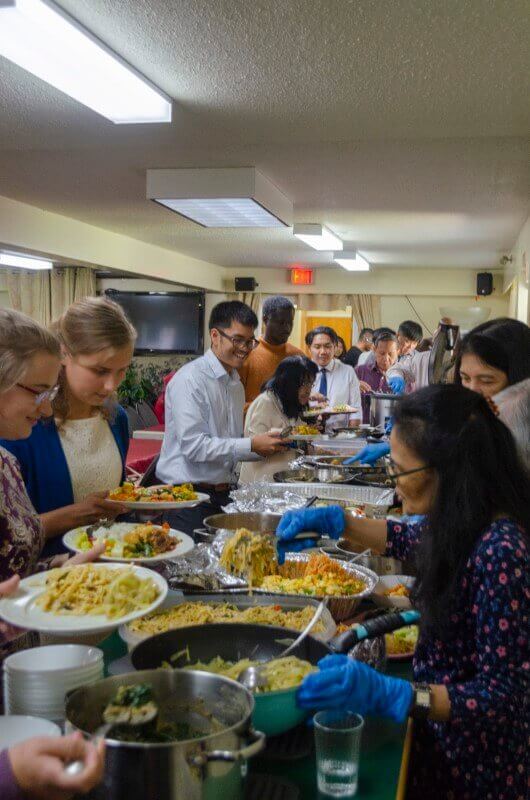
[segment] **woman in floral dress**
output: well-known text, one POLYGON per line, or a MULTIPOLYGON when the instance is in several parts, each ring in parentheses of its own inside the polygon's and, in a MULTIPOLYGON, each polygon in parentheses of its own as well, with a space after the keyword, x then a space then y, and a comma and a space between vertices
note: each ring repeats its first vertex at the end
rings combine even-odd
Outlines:
POLYGON ((529 716, 528 701, 530 659, 528 650, 529 566, 529 487, 511 433, 495 416, 482 396, 458 386, 431 386, 404 398, 398 404, 391 439, 392 468, 405 513, 427 515, 423 528, 393 521, 356 520, 338 507, 287 512, 279 525, 278 536, 283 548, 301 530, 325 530, 334 536, 345 535, 359 543, 397 558, 416 557, 417 577, 411 599, 421 613, 420 635, 413 662, 414 683, 382 675, 366 665, 343 656, 327 656, 320 664, 320 672, 306 678, 297 694, 300 705, 310 709, 333 708, 390 717, 398 721, 415 718, 407 800, 523 800, 527 797, 529 716))

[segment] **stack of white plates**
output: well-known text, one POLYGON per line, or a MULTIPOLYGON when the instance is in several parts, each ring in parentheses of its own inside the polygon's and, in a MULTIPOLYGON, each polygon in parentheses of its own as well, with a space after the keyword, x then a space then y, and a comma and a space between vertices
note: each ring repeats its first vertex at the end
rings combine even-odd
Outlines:
POLYGON ((58 721, 64 719, 65 711, 64 705, 65 695, 75 688, 98 681, 104 676, 103 653, 99 648, 73 644, 67 644, 33 648, 15 653, 4 660, 4 704, 6 714, 30 715, 58 721))

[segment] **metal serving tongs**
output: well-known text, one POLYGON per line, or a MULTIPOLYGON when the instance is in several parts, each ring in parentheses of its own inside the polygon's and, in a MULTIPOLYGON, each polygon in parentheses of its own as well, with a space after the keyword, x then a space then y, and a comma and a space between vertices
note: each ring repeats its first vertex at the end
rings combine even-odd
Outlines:
POLYGON ((238 675, 237 680, 247 689, 252 692, 265 689, 267 685, 267 679, 265 673, 264 666, 271 661, 280 659, 289 655, 307 636, 320 618, 327 604, 327 597, 324 597, 320 603, 310 621, 299 635, 283 652, 256 665, 247 667, 238 675))

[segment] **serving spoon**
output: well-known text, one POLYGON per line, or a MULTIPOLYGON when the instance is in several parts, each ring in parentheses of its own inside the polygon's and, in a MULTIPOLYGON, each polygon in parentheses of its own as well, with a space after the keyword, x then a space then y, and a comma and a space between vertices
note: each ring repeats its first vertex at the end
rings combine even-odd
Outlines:
MULTIPOLYGON (((136 706, 131 703, 126 705, 119 705, 111 701, 106 706, 102 713, 103 723, 94 732, 90 737, 90 741, 101 738, 106 738, 111 729, 118 725, 133 728, 145 726, 156 719, 158 715, 159 709, 156 703, 150 700, 140 705, 136 706)), ((80 760, 76 760, 67 765, 64 771, 68 776, 75 776, 81 773, 85 767, 84 761, 80 760)))
POLYGON ((268 683, 265 675, 264 666, 274 660, 282 659, 290 654, 307 636, 313 627, 320 618, 327 604, 327 597, 324 597, 320 603, 310 621, 299 635, 280 655, 269 658, 257 665, 247 667, 240 672, 236 680, 251 692, 258 691, 264 689, 268 683))

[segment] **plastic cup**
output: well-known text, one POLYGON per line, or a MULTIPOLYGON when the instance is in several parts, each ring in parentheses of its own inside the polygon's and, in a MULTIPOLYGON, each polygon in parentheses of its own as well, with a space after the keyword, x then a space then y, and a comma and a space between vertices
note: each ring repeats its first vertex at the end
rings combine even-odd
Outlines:
POLYGON ((360 747, 362 730, 364 725, 364 719, 358 714, 340 711, 320 711, 314 717, 314 728, 316 751, 317 779, 318 790, 323 796, 337 798, 347 798, 354 797, 357 791, 360 747))

